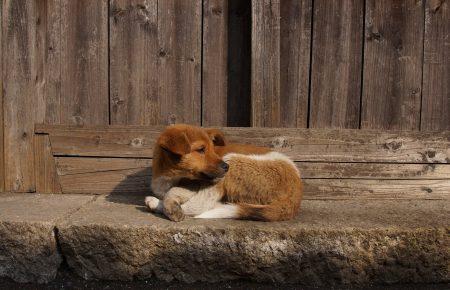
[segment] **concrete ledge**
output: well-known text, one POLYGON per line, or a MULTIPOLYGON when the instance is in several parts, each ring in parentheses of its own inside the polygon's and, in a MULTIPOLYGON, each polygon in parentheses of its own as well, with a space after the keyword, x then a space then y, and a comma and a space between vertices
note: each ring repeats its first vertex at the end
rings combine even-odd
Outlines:
MULTIPOLYGON (((57 228, 57 238, 61 251, 72 270, 87 279, 125 280, 155 278, 167 281, 175 279, 186 282, 201 281, 211 282, 243 278, 259 281, 289 282, 310 285, 385 283, 433 283, 449 281, 450 242, 449 233, 450 200, 430 201, 385 200, 305 201, 301 215, 295 221, 274 223, 217 220, 203 221, 190 219, 180 223, 174 223, 147 212, 142 205, 142 196, 101 196, 93 200, 84 200, 77 210, 58 219, 49 221, 57 228)), ((0 258, 0 269, 12 263, 0 258)), ((12 277, 12 270, 0 275, 12 277)), ((71 199, 72 195, 62 195, 62 199, 71 199)), ((25 275, 26 267, 19 267, 25 275)), ((4 205, 0 196, 0 204, 4 205)))
POLYGON ((84 204, 92 200, 92 196, 73 196, 26 194, 0 194, 0 277, 8 277, 19 282, 31 282, 46 283, 55 278, 58 269, 62 261, 62 257, 58 250, 57 241, 55 234, 55 224, 69 213, 79 209, 84 204))

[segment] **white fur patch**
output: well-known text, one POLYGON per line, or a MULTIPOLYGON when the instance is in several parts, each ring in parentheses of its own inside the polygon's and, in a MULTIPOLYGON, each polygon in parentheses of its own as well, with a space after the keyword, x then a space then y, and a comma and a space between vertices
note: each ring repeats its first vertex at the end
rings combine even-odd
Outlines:
POLYGON ((153 196, 147 196, 145 199, 145 203, 149 209, 153 212, 162 212, 163 206, 162 201, 157 198, 153 196))
POLYGON ((274 151, 264 154, 251 154, 249 155, 233 153, 226 154, 222 159, 226 162, 234 158, 248 158, 257 161, 282 161, 292 166, 299 175, 299 171, 298 169, 290 158, 284 154, 283 154, 279 152, 274 151))
POLYGON ((230 219, 239 218, 238 212, 238 206, 233 204, 221 204, 219 205, 213 209, 205 212, 199 215, 195 216, 195 218, 204 219, 230 219))
POLYGON ((181 206, 185 215, 190 216, 195 216, 210 210, 214 208, 218 205, 220 205, 219 201, 221 200, 221 195, 216 186, 210 186, 201 189, 194 195, 185 203, 181 206))

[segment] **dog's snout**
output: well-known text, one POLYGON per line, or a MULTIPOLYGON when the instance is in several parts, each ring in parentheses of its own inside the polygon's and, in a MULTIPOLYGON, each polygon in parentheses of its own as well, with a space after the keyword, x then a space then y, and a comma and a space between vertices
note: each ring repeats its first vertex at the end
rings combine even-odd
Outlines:
POLYGON ((230 166, 226 163, 222 161, 220 165, 220 168, 224 170, 226 172, 228 171, 229 167, 230 166))

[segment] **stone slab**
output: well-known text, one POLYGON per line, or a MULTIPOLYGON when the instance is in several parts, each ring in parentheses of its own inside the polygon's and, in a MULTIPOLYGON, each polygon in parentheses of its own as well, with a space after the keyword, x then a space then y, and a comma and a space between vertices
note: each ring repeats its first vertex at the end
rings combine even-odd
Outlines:
POLYGON ((55 235, 55 224, 77 210, 84 204, 92 200, 92 196, 75 195, 71 196, 62 195, 18 194, 0 193, 0 277, 7 277, 19 282, 32 282, 43 283, 48 282, 55 278, 58 269, 62 261, 62 257, 58 250, 57 241, 55 235))
POLYGON ((123 280, 156 278, 169 281, 174 279, 185 282, 204 281, 213 282, 243 278, 252 280, 297 283, 308 285, 384 283, 433 283, 449 281, 449 266, 450 200, 398 200, 392 201, 382 200, 304 201, 300 216, 294 221, 270 223, 243 221, 189 219, 178 224, 147 212, 143 204, 143 196, 100 196, 100 197, 57 225, 60 244, 69 266, 85 279, 123 280))

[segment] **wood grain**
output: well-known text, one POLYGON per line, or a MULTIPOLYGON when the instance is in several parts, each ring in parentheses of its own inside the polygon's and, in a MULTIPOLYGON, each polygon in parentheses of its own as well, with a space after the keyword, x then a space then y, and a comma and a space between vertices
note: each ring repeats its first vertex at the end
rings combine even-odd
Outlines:
POLYGON ((108 87, 108 0, 92 1, 82 1, 62 0, 61 5, 61 17, 62 21, 61 30, 61 122, 67 124, 92 125, 109 124, 108 87))
POLYGON ((449 1, 431 0, 426 1, 425 20, 424 50, 423 79, 422 111, 421 130, 450 130, 450 39, 450 5, 449 1))
POLYGON ((312 4, 312 0, 284 0, 280 2, 280 12, 281 16, 280 25, 281 29, 280 36, 280 103, 282 115, 280 122, 280 127, 299 127, 306 128, 308 116, 308 103, 309 81, 311 34, 312 4))
POLYGON ((159 113, 160 103, 158 92, 158 57, 157 0, 146 1, 142 0, 115 0, 110 2, 110 36, 110 102, 111 124, 155 125, 161 122, 159 113))
POLYGON ((4 152, 3 148, 4 146, 4 137, 3 130, 4 132, 3 115, 3 69, 2 71, 3 65, 3 44, 2 40, 3 28, 3 1, 0 1, 0 192, 4 191, 5 181, 5 177, 4 156, 4 152))
MULTIPOLYGON (((424 179, 428 180, 449 179, 450 173, 450 164, 398 164, 376 163, 343 163, 321 162, 295 162, 300 171, 303 179, 380 179, 409 180, 424 179)), ((116 171, 136 169, 148 169, 151 176, 152 159, 126 158, 110 158, 106 157, 102 158, 94 157, 55 157, 57 167, 58 175, 62 175, 85 174, 89 173, 96 174, 97 172, 116 171)))
MULTIPOLYGON (((57 162, 59 178, 64 193, 90 193, 99 194, 122 193, 138 193, 145 194, 150 192, 151 170, 150 160, 122 158, 76 158, 58 157, 57 162)), ((376 178, 374 172, 370 179, 358 178, 349 179, 336 177, 330 178, 310 178, 304 177, 306 199, 412 199, 449 199, 450 183, 449 179, 426 179, 425 175, 416 175, 411 177, 418 179, 384 179, 376 178)), ((321 164, 304 163, 300 165, 304 176, 314 171, 312 166, 321 164)), ((399 176, 402 172, 393 170, 391 177, 399 176)), ((374 164, 380 168, 387 166, 380 164, 374 164)), ((440 165, 439 168, 450 167, 447 165, 440 165)), ((379 174, 386 176, 384 171, 379 174)), ((361 164, 358 166, 363 166, 371 164, 361 164)), ((396 165, 387 165, 392 167, 396 165)))
POLYGON ((338 1, 318 0, 314 2, 314 10, 312 68, 310 119, 309 128, 359 128, 361 80, 363 36, 363 30, 364 0, 338 1))
POLYGON ((186 123, 201 125, 201 35, 202 30, 201 23, 201 18, 202 8, 201 1, 193 0, 186 0, 180 1, 172 0, 158 1, 158 34, 159 52, 158 72, 160 77, 159 92, 158 92, 161 102, 160 115, 161 113, 161 124, 186 123))
POLYGON ((450 164, 409 164, 387 163, 360 163, 306 162, 295 162, 300 171, 302 178, 307 179, 357 179, 386 180, 415 180, 419 179, 432 180, 448 180, 450 183, 450 164))
POLYGON ((36 103, 35 112, 36 113, 35 122, 39 123, 58 124, 61 122, 61 1, 57 0, 48 0, 46 1, 36 1, 36 8, 37 17, 36 28, 36 57, 32 60, 36 63, 37 73, 37 78, 36 82, 39 84, 36 89, 35 96, 36 103))
POLYGON ((280 4, 279 0, 252 0, 252 80, 251 92, 252 100, 252 127, 280 127, 282 118, 280 108, 280 4))
POLYGON ((61 193, 61 189, 59 181, 56 170, 55 160, 51 152, 51 148, 48 135, 40 135, 36 134, 34 139, 35 165, 36 188, 36 192, 41 193, 61 193))
POLYGON ((40 78, 37 74, 37 68, 34 60, 36 56, 36 1, 9 1, 3 1, 3 27, 2 32, 3 68, 2 72, 3 86, 4 131, 5 175, 5 187, 6 191, 27 192, 35 192, 34 176, 33 133, 36 101, 33 97, 39 85, 41 85, 40 78))
POLYGON ((203 38, 202 43, 203 47, 202 80, 202 125, 207 126, 227 126, 227 70, 228 32, 227 28, 228 20, 228 0, 205 0, 203 3, 203 38))
POLYGON ((321 179, 304 179, 305 189, 305 199, 352 199, 356 198, 361 199, 450 199, 450 180, 372 180, 321 179))
POLYGON ((424 14, 422 1, 410 0, 393 1, 389 0, 367 0, 366 7, 365 42, 363 87, 361 128, 412 130, 418 130, 420 123, 420 107, 422 71, 423 35, 424 14))
MULTIPOLYGON (((222 128, 229 142, 245 143, 269 147, 286 154, 296 161, 349 162, 407 163, 450 163, 450 132, 423 132, 360 130, 343 129, 339 130, 328 129, 250 128, 222 128)), ((119 126, 111 127, 86 127, 77 129, 73 127, 41 125, 36 127, 36 132, 49 133, 52 145, 53 154, 61 156, 68 155, 83 156, 136 157, 151 158, 153 142, 162 131, 162 127, 119 126)))

